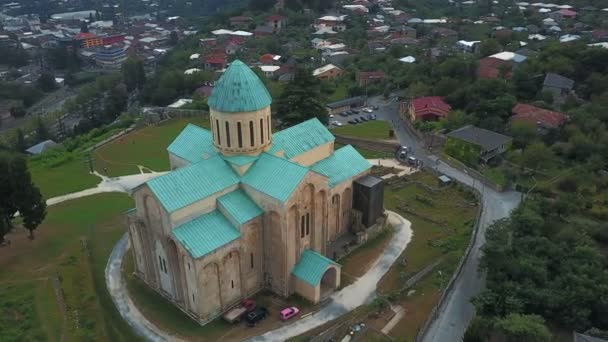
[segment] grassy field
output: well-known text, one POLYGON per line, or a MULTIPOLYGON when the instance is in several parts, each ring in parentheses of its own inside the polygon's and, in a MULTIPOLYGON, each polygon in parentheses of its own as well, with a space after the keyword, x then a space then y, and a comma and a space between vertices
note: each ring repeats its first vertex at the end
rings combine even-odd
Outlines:
POLYGON ((86 163, 86 156, 83 154, 73 154, 70 160, 58 166, 54 167, 49 166, 37 161, 29 161, 29 168, 33 181, 39 188, 44 197, 48 199, 57 196, 82 190, 96 186, 100 182, 100 178, 89 173, 89 169, 86 163))
MULTIPOLYGON (((367 149, 358 147, 354 147, 361 155, 367 159, 392 158, 391 154, 384 152, 367 149)), ((344 145, 335 142, 334 146, 335 150, 336 150, 344 146, 344 145)))
MULTIPOLYGON (((385 186, 385 207, 398 212, 412 223, 413 238, 399 260, 406 259, 406 264, 399 262, 395 263, 379 284, 379 293, 390 294, 400 289, 406 279, 441 258, 441 262, 430 275, 414 287, 415 293, 410 296, 402 296, 396 301, 408 311, 404 318, 391 332, 392 336, 405 337, 407 341, 414 338, 417 330, 424 322, 430 311, 440 296, 440 291, 447 283, 468 244, 478 209, 477 203, 472 194, 455 185, 438 191, 432 191, 420 184, 411 183, 398 186, 385 186)), ((419 172, 409 177, 412 180, 436 189, 437 184, 436 177, 429 173, 419 172)))
POLYGON ((340 127, 333 128, 331 131, 336 134, 347 136, 351 136, 356 137, 372 139, 381 139, 386 140, 390 139, 389 136, 390 125, 385 121, 380 120, 376 120, 354 125, 347 125, 340 127))
POLYGON ((169 161, 166 149, 169 145, 188 123, 192 123, 202 127, 208 128, 208 118, 198 117, 172 120, 161 124, 157 126, 149 126, 130 133, 114 141, 103 146, 95 151, 95 168, 98 172, 112 176, 118 176, 139 173, 138 164, 154 171, 165 171, 169 169, 169 161))
POLYGON ((104 272, 107 259, 114 244, 125 231, 122 221, 122 213, 133 205, 132 200, 124 194, 104 194, 63 203, 49 208, 47 218, 36 232, 35 241, 28 240, 26 230, 18 229, 6 236, 11 240, 11 247, 0 248, 0 267, 3 271, 0 277, 0 304, 2 341, 46 340, 57 341, 64 339, 68 341, 96 340, 129 341, 138 340, 117 312, 106 290, 104 272), (52 282, 56 276, 62 297, 57 297, 52 282), (65 309, 58 298, 63 298, 65 309))

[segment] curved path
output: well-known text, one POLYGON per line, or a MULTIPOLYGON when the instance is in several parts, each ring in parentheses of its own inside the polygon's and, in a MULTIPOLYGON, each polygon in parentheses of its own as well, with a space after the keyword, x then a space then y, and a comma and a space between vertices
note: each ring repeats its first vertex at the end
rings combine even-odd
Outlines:
MULTIPOLYGON (((283 327, 266 333, 261 336, 253 338, 250 341, 282 341, 318 327, 351 311, 355 308, 368 302, 374 298, 377 284, 390 267, 405 249, 412 237, 410 222, 394 212, 389 212, 389 222, 394 225, 396 230, 392 240, 367 273, 350 285, 335 293, 331 297, 331 302, 320 310, 313 314, 283 327)), ((121 315, 138 334, 151 341, 180 341, 177 337, 162 331, 144 317, 129 297, 121 271, 122 259, 129 247, 126 233, 113 249, 106 268, 106 284, 111 296, 121 315)))

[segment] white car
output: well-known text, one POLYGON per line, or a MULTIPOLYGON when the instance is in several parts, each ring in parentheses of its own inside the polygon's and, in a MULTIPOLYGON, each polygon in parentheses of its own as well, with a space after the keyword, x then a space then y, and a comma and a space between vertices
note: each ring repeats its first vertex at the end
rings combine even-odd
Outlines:
POLYGON ((331 121, 332 125, 340 127, 340 126, 344 126, 343 125, 341 122, 337 121, 332 121, 332 123, 331 121))
POLYGON ((330 114, 329 117, 330 118, 334 118, 334 114, 330 114))
POLYGON ((362 109, 362 111, 368 113, 372 113, 373 111, 373 109, 369 108, 366 108, 362 109))

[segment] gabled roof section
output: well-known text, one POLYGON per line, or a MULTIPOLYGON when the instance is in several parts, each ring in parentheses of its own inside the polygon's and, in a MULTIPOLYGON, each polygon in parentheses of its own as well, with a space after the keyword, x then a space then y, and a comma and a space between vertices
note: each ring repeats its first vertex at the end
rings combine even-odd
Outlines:
POLYGON ((218 198, 218 205, 232 218, 239 224, 243 224, 263 214, 263 210, 241 189, 239 189, 218 198))
POLYGON ((257 160, 258 157, 256 156, 239 155, 233 156, 227 156, 223 155, 223 159, 232 164, 238 166, 243 166, 252 163, 257 160))
POLYGON ((215 86, 211 95, 208 100, 208 105, 213 109, 223 112, 244 112, 253 111, 264 108, 270 105, 272 101, 271 96, 263 83, 253 71, 245 64, 239 60, 235 60, 224 73, 215 86))
POLYGON ((331 133, 317 118, 313 118, 274 134, 272 149, 273 152, 284 151, 286 158, 291 159, 301 154, 327 143, 335 140, 335 137, 331 133))
POLYGON ((334 154, 327 158, 318 162, 311 167, 312 170, 325 176, 329 179, 329 187, 331 188, 354 176, 355 176, 371 168, 371 164, 356 150, 352 146, 348 145, 335 151, 334 154))
POLYGON ((211 212, 179 226, 172 230, 171 234, 189 253, 194 259, 202 257, 227 244, 239 238, 240 233, 221 212, 215 210, 211 212))
POLYGON ((189 123, 167 148, 168 152, 191 163, 195 163, 214 156, 217 154, 213 146, 213 138, 211 132, 198 126, 189 123))
POLYGON ((317 286, 320 282, 328 266, 333 265, 339 266, 339 264, 312 250, 308 249, 303 252, 299 261, 294 267, 291 273, 298 278, 306 282, 312 286, 317 286))
POLYGON ((239 183, 239 178, 224 160, 219 155, 179 169, 151 180, 146 183, 166 210, 170 213, 194 203, 222 190, 239 183))
POLYGON ((259 191, 282 202, 288 200, 292 193, 303 179, 309 170, 305 167, 287 160, 264 152, 260 157, 250 168, 240 181, 245 184, 259 191))

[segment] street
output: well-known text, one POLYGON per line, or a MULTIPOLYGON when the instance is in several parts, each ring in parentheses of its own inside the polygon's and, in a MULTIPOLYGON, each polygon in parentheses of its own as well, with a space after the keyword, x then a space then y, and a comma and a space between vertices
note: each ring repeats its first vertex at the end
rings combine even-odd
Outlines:
MULTIPOLYGON (((447 296, 438 311, 438 315, 429 328, 424 337, 425 342, 437 342, 460 341, 474 314, 474 308, 470 300, 481 291, 484 285, 484 277, 478 271, 481 249, 485 242, 485 235, 488 227, 495 221, 509 216, 512 210, 520 204, 521 194, 514 191, 499 192, 487 187, 483 183, 464 172, 441 162, 437 156, 428 153, 408 131, 398 115, 398 104, 394 101, 384 106, 380 105, 382 110, 378 112, 378 117, 391 123, 401 144, 410 147, 412 155, 422 161, 424 165, 431 167, 453 179, 472 187, 482 194, 483 211, 480 219, 478 232, 474 239, 473 245, 460 274, 454 283, 451 291, 447 296)), ((375 101, 382 102, 377 97, 375 101)))

